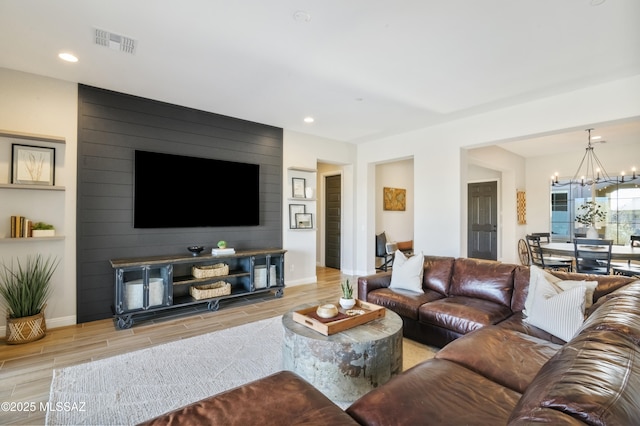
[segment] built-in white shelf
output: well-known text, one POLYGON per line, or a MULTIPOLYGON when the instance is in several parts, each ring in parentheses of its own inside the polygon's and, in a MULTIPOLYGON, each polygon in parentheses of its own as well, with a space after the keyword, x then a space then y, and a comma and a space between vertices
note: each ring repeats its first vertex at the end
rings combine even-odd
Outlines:
POLYGON ((65 144, 66 142, 64 137, 45 135, 36 134, 4 130, 0 129, 0 137, 7 137, 21 139, 38 141, 54 143, 65 144))
POLYGON ((38 190, 61 191, 65 191, 65 186, 54 186, 40 185, 18 184, 0 184, 0 188, 5 189, 38 190))
POLYGON ((50 237, 36 237, 14 238, 0 238, 0 244, 9 243, 13 243, 34 242, 57 241, 61 241, 65 239, 65 237, 61 235, 58 235, 50 237))
POLYGON ((303 167, 291 166, 293 167, 288 167, 288 170, 293 171, 298 171, 303 172, 314 173, 318 171, 316 169, 303 167))

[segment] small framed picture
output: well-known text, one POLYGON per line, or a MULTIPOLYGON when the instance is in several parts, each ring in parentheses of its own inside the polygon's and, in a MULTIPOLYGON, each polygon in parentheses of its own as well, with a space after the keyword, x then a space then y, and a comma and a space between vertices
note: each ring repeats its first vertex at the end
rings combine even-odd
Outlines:
POLYGON ((300 213, 305 213, 305 205, 301 204, 291 204, 290 203, 289 208, 290 229, 297 229, 296 215, 300 213))
POLYGON ((313 228, 312 214, 310 213, 297 213, 296 216, 296 225, 297 229, 309 229, 313 228))
POLYGON ((45 185, 54 186, 55 162, 55 148, 12 144, 12 183, 17 184, 45 185))
POLYGON ((295 198, 305 198, 305 185, 306 183, 304 178, 292 178, 292 197, 295 198))

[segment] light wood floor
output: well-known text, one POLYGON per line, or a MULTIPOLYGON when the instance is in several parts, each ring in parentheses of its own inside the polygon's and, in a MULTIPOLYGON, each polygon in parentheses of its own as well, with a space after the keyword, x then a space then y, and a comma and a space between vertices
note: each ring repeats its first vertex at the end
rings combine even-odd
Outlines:
POLYGON ((340 295, 340 283, 349 278, 356 288, 354 277, 341 274, 339 270, 328 268, 317 268, 318 283, 285 288, 284 297, 277 299, 272 292, 243 299, 231 299, 221 302, 220 310, 213 312, 202 309, 179 312, 169 318, 154 318, 134 324, 131 329, 117 330, 112 319, 108 319, 48 330, 47 335, 41 340, 21 345, 8 345, 0 340, 0 402, 34 403, 36 411, 16 412, 0 411, 0 425, 44 425, 46 413, 39 410, 40 404, 48 401, 53 370, 91 361, 239 325, 283 314, 300 304, 327 301, 335 302, 340 295))

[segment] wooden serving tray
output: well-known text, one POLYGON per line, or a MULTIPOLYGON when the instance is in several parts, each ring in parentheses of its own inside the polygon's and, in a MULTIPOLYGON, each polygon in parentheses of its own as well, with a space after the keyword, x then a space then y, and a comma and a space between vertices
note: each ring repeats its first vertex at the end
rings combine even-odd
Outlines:
MULTIPOLYGON (((381 306, 359 300, 356 300, 356 304, 352 309, 365 310, 364 314, 352 316, 334 321, 322 322, 307 314, 315 313, 319 305, 299 310, 293 312, 293 320, 302 325, 328 336, 366 323, 385 316, 385 308, 381 306)), ((339 307, 340 313, 346 313, 347 310, 339 307)))

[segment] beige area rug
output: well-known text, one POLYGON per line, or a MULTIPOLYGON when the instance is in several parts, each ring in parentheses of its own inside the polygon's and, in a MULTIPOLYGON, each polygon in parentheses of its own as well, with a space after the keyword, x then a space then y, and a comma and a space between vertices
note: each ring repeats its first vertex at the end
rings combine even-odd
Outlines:
MULTIPOLYGON (((51 384, 49 406, 54 409, 47 412, 46 425, 126 425, 135 424, 196 401, 268 375, 281 370, 283 333, 280 316, 248 324, 71 367, 55 370, 51 384)), ((428 347, 405 339, 403 347, 403 364, 406 369, 425 359, 432 357, 435 351, 428 347)))

